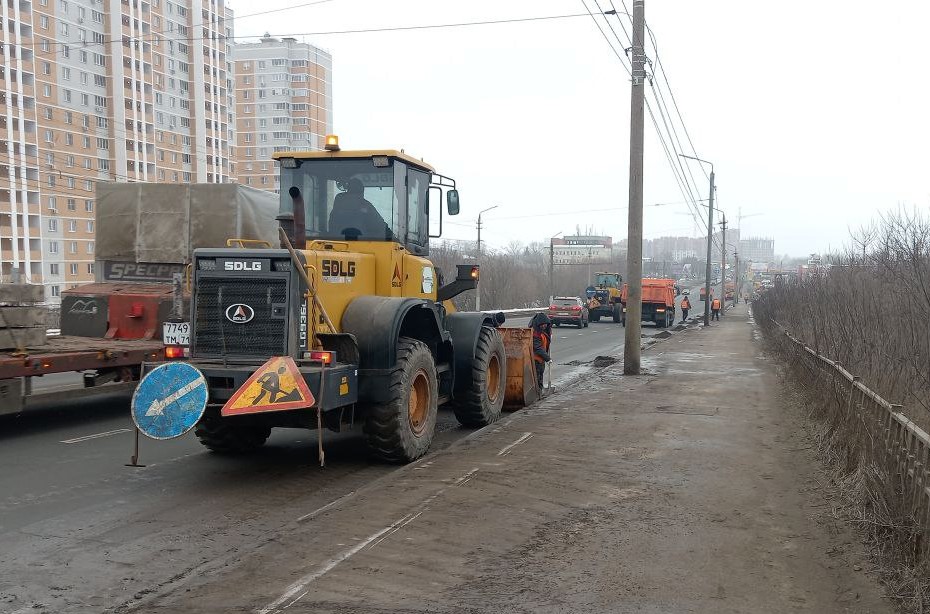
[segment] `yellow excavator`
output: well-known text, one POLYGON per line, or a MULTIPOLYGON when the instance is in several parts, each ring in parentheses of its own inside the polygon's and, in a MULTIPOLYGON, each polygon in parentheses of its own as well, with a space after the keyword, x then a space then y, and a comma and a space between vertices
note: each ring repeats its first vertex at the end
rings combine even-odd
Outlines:
POLYGON ((483 426, 498 420, 510 385, 522 405, 534 399, 531 356, 524 367, 526 335, 510 353, 517 358, 508 377, 508 350, 497 327, 503 322, 502 314, 454 313, 450 298, 477 285, 479 269, 472 265, 458 265, 455 277, 447 282, 428 259, 430 239, 441 235, 444 216, 459 214, 459 196, 454 182, 421 160, 397 150, 342 151, 335 136, 327 136, 324 151, 275 153, 279 168, 281 245, 277 247, 237 238, 224 249, 195 249, 192 266, 190 362, 206 377, 210 401, 194 433, 211 450, 227 452, 246 451, 263 445, 273 427, 340 428, 362 420, 370 451, 381 460, 407 463, 425 454, 434 435, 438 406, 449 403, 461 425, 483 426), (275 357, 291 362, 259 375, 259 370, 275 357))

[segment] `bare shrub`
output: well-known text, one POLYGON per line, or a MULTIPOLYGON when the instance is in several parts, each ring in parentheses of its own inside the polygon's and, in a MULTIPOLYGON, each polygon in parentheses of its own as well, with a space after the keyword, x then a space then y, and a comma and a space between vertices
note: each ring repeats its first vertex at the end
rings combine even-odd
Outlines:
POLYGON ((838 363, 884 399, 903 406, 900 410, 925 431, 930 423, 930 333, 926 324, 930 309, 930 224, 920 214, 898 211, 856 234, 851 247, 825 274, 773 289, 753 303, 754 318, 765 331, 770 349, 785 361, 790 381, 796 384, 814 422, 820 452, 832 470, 832 476, 845 505, 837 513, 862 529, 867 544, 881 565, 879 572, 889 594, 907 611, 922 612, 930 602, 930 554, 927 495, 921 454, 908 447, 907 438, 887 409, 848 381, 837 368, 814 356, 784 333, 789 330, 800 342, 838 363))

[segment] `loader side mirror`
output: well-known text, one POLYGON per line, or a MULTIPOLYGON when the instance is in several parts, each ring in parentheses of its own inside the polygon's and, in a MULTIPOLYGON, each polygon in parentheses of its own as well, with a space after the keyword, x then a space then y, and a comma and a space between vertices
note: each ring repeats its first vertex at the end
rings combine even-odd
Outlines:
POLYGON ((458 190, 452 189, 447 192, 446 201, 447 199, 447 210, 449 215, 458 215, 460 211, 459 199, 458 190))

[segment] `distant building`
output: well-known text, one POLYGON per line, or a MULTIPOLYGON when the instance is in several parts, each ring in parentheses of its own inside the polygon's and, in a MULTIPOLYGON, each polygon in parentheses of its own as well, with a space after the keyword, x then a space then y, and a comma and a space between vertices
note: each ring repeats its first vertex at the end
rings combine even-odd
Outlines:
POLYGON ((0 150, 6 153, 0 160, 0 283, 7 283, 17 276, 29 283, 45 285, 47 303, 59 304, 61 291, 95 280, 95 182, 100 181, 141 181, 171 183, 230 182, 231 79, 227 57, 232 25, 225 1, 49 0, 8 0, 3 6, 0 33, 0 150))
POLYGON ((240 183, 264 190, 278 191, 278 179, 271 156, 275 152, 301 150, 322 150, 324 137, 333 130, 332 107, 332 58, 330 54, 309 44, 299 42, 293 38, 276 38, 265 35, 258 43, 233 44, 231 52, 236 82, 235 137, 235 175, 240 183))
POLYGON ((769 238, 748 238, 739 241, 739 256, 741 260, 756 263, 773 263, 775 259, 774 240, 769 238))
POLYGON ((587 264, 606 263, 610 261, 613 255, 613 248, 612 237, 605 236, 574 235, 561 238, 552 239, 553 249, 553 264, 587 264))

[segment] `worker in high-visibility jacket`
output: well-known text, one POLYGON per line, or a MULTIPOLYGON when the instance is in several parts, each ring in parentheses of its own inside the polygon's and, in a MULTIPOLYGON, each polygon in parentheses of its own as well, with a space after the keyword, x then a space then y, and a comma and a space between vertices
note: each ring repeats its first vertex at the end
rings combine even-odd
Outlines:
POLYGON ((530 322, 530 327, 533 332, 533 355, 539 389, 542 389, 546 363, 551 361, 549 350, 551 345, 552 323, 550 318, 545 313, 539 313, 534 315, 530 322))
POLYGON ((719 317, 721 308, 721 302, 719 298, 714 298, 711 303, 712 319, 719 321, 719 317))
POLYGON ((686 321, 688 317, 689 311, 691 309, 691 305, 688 296, 685 296, 682 300, 680 304, 680 308, 682 312, 682 323, 686 321))

